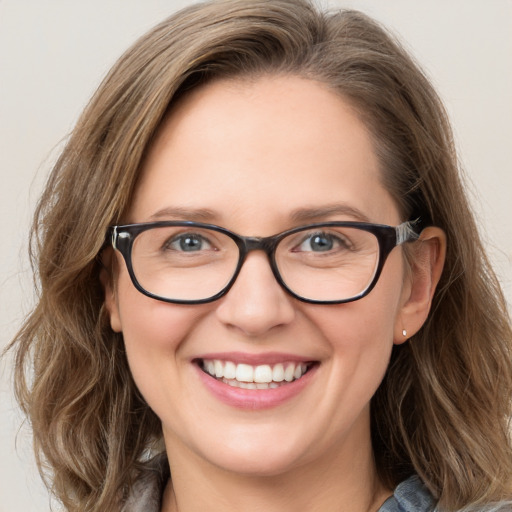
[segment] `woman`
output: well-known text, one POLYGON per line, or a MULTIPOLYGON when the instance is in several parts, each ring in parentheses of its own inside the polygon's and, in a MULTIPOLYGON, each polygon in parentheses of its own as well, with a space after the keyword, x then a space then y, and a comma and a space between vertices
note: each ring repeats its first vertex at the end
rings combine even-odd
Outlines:
POLYGON ((489 267, 459 179, 449 126, 436 93, 409 57, 380 27, 358 12, 323 14, 303 1, 230 1, 193 6, 163 22, 134 45, 110 72, 79 121, 50 178, 35 217, 33 246, 41 289, 39 302, 17 337, 17 388, 20 402, 31 419, 40 466, 51 469, 50 485, 67 510, 352 510, 356 511, 507 510, 512 493, 512 450, 508 433, 512 384, 511 331, 501 291, 489 267), (34 382, 25 382, 26 365, 34 365, 34 382))

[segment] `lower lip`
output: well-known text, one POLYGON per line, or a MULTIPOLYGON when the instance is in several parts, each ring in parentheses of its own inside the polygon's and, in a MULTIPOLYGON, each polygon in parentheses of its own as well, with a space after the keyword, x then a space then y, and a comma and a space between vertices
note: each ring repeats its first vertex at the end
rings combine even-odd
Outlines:
POLYGON ((220 381, 206 373, 197 365, 195 365, 199 374, 200 379, 209 391, 222 402, 232 407, 241 409, 254 410, 268 409, 276 407, 290 400, 301 392, 312 380, 319 365, 314 365, 309 371, 300 378, 292 382, 281 385, 277 388, 271 389, 256 390, 239 388, 231 386, 220 381))

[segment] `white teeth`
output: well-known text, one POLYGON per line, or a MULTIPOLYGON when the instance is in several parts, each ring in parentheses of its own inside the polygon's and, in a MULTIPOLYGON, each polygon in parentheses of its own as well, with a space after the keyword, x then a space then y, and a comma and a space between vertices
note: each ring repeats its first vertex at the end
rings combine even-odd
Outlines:
POLYGON ((203 360, 203 369, 212 376, 232 386, 247 389, 273 389, 282 385, 300 378, 307 372, 308 365, 304 363, 280 363, 273 365, 261 365, 253 366, 246 364, 236 364, 231 361, 216 360, 203 360))
POLYGON ((294 380, 294 373, 297 373, 297 368, 299 373, 299 377, 295 377, 299 379, 302 374, 301 371, 301 365, 297 365, 296 367, 293 365, 288 365, 285 370, 284 373, 284 380, 288 382, 290 382, 294 380))
POLYGON ((273 369, 272 374, 273 378, 271 379, 275 382, 282 382, 284 379, 284 366, 281 364, 276 364, 273 369))
POLYGON ((231 380, 222 377, 221 381, 230 386, 245 389, 274 389, 279 387, 284 384, 280 383, 271 382, 269 383, 256 383, 240 382, 235 379, 231 379, 231 380))
POLYGON ((215 359, 214 364, 215 375, 217 378, 221 378, 225 375, 223 375, 224 367, 221 361, 215 359))
POLYGON ((224 377, 227 379, 235 379, 236 377, 236 366, 233 362, 229 361, 227 361, 224 366, 224 377))
POLYGON ((241 382, 254 382, 254 370, 252 366, 245 364, 238 364, 236 367, 236 374, 235 379, 241 382))
POLYGON ((271 367, 268 365, 261 365, 256 367, 255 366, 254 375, 254 382, 261 383, 268 383, 272 382, 273 378, 273 373, 271 367))
POLYGON ((205 368, 208 373, 213 376, 214 374, 215 376, 215 365, 214 361, 210 360, 206 360, 208 361, 205 361, 205 368))

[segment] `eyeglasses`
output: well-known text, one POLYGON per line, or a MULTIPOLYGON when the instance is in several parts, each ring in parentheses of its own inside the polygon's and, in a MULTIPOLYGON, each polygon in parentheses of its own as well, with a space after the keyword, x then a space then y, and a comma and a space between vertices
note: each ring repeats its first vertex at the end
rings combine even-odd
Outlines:
POLYGON ((394 247, 406 242, 417 240, 419 236, 417 221, 405 222, 396 227, 359 222, 324 222, 294 228, 269 237, 243 237, 219 226, 189 221, 164 221, 149 223, 111 226, 107 235, 112 246, 122 254, 134 286, 145 295, 168 303, 197 304, 214 301, 226 294, 233 285, 249 252, 259 250, 267 254, 272 271, 278 283, 292 296, 304 302, 323 304, 345 303, 357 300, 368 294, 376 284, 388 255, 394 247))

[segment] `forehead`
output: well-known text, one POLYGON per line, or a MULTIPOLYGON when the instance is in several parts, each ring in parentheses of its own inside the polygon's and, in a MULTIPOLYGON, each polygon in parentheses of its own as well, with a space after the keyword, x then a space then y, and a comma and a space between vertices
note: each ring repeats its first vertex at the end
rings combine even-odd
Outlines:
POLYGON ((381 184, 379 166, 368 132, 349 103, 323 85, 311 80, 288 76, 268 76, 249 81, 239 80, 219 80, 197 89, 186 95, 173 108, 160 129, 148 153, 130 212, 130 222, 146 221, 159 210, 199 210, 211 212, 211 221, 236 229, 235 223, 259 219, 262 226, 282 220, 284 229, 287 216, 300 209, 325 209, 337 204, 360 211, 368 220, 391 223, 396 210, 390 197, 381 184))

